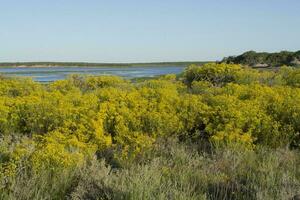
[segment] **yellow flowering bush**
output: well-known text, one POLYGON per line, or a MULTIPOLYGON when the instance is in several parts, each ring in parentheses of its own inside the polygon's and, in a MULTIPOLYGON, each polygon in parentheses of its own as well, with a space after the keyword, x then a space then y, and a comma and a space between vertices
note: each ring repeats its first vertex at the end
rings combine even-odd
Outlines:
POLYGON ((220 86, 225 84, 231 82, 235 81, 237 73, 241 70, 241 66, 240 65, 230 64, 220 63, 222 64, 209 63, 199 67, 195 65, 192 65, 186 69, 185 74, 185 79, 187 84, 190 85, 194 81, 208 81, 212 83, 213 85, 220 86))
POLYGON ((204 138, 208 142, 215 144, 232 144, 237 143, 252 149, 259 145, 266 145, 271 147, 290 146, 294 148, 299 148, 300 116, 300 90, 297 83, 299 70, 284 67, 277 72, 261 72, 238 65, 209 63, 203 66, 192 66, 186 69, 181 79, 172 74, 149 80, 133 82, 117 77, 104 76, 100 77, 74 75, 65 80, 57 81, 47 84, 40 84, 28 79, 20 79, 0 78, 0 137, 1 141, 0 152, 0 172, 2 177, 12 175, 25 163, 36 170, 46 167, 54 170, 74 167, 82 165, 85 161, 103 151, 112 149, 115 158, 126 161, 136 158, 152 147, 158 138, 177 137, 181 140, 190 139, 196 141, 204 138), (9 142, 5 139, 10 137, 9 142))

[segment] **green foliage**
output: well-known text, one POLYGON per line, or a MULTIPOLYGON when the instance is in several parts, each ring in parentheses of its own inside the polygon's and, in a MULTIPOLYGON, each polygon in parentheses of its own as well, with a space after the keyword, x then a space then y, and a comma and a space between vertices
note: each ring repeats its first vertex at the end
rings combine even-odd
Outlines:
POLYGON ((247 65, 260 68, 271 67, 278 67, 284 65, 300 66, 300 61, 299 50, 298 52, 294 52, 282 51, 278 53, 268 53, 264 52, 258 53, 254 51, 249 51, 237 56, 233 56, 225 58, 224 58, 222 62, 240 64, 247 65))
POLYGON ((185 74, 185 79, 187 84, 189 85, 194 81, 207 81, 211 83, 215 86, 220 86, 230 82, 236 81, 235 80, 236 73, 242 68, 238 65, 231 65, 222 63, 222 64, 209 63, 207 64, 206 64, 201 67, 195 66, 197 65, 192 65, 186 69, 185 74))

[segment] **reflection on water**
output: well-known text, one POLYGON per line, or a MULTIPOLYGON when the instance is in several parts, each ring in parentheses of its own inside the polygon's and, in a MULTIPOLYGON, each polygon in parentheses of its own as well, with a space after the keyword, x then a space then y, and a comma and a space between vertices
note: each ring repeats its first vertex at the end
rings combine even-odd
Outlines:
POLYGON ((65 79, 68 75, 73 74, 98 75, 112 75, 121 76, 125 78, 151 77, 165 74, 177 74, 182 72, 184 67, 182 66, 166 66, 160 67, 156 66, 150 67, 140 67, 135 67, 47 67, 39 68, 35 67, 21 68, 0 68, 0 73, 7 76, 18 76, 31 77, 35 80, 41 82, 49 82, 57 80, 65 79))

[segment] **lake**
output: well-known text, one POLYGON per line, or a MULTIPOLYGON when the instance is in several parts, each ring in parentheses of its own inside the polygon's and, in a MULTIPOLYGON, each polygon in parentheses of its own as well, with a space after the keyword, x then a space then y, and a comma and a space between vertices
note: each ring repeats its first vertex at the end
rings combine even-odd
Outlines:
POLYGON ((182 72, 185 66, 146 66, 148 67, 142 66, 135 66, 133 67, 28 67, 24 68, 16 67, 4 68, 0 68, 0 73, 6 76, 21 77, 32 77, 33 80, 40 82, 48 82, 65 79, 68 75, 72 74, 93 75, 98 75, 96 76, 105 75, 114 75, 123 77, 129 79, 133 78, 148 77, 152 77, 160 75, 169 74, 178 74, 182 72))

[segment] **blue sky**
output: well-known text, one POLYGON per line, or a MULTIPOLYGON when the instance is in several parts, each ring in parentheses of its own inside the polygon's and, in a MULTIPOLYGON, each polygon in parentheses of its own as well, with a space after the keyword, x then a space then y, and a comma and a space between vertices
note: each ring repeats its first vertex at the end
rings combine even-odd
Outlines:
POLYGON ((23 0, 0 0, 0 62, 13 61, 77 61, 100 62, 139 62, 217 60, 225 56, 236 55, 248 50, 265 51, 300 50, 300 0, 180 0, 129 0, 123 1, 109 0, 23 0))

